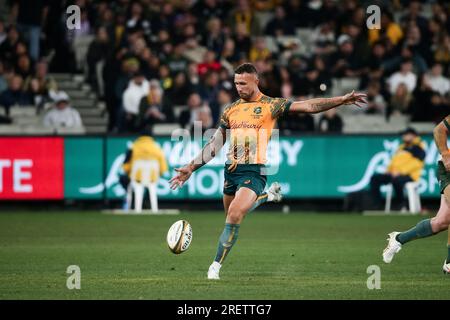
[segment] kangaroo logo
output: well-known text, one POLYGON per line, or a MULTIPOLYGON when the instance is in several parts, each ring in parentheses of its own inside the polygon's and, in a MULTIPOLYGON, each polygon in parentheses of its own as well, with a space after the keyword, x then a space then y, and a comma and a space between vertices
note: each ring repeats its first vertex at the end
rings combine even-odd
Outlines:
POLYGON ((352 185, 346 186, 339 186, 338 191, 342 193, 349 193, 358 191, 364 189, 370 182, 370 180, 374 173, 380 173, 385 172, 392 156, 398 148, 399 144, 398 140, 392 141, 385 140, 383 143, 385 150, 380 152, 376 153, 369 162, 365 171, 362 178, 356 183, 352 185))
MULTIPOLYGON (((106 178, 105 181, 91 187, 80 187, 79 192, 83 194, 97 194, 102 192, 106 189, 112 188, 113 191, 116 196, 120 197, 125 195, 125 191, 119 183, 119 176, 121 169, 123 163, 125 159, 125 154, 119 154, 113 162, 106 178)), ((127 148, 131 148, 132 143, 130 140, 127 144, 127 148)))

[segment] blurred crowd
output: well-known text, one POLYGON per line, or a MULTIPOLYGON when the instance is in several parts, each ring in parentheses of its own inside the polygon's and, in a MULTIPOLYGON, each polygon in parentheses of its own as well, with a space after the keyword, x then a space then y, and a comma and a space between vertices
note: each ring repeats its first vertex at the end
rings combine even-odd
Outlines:
MULTIPOLYGON (((251 61, 260 72, 260 86, 263 93, 272 96, 301 99, 330 94, 333 88, 333 79, 350 78, 358 79, 359 87, 355 89, 368 93, 368 107, 354 112, 384 115, 387 119, 396 114, 408 115, 412 121, 439 121, 450 112, 450 5, 445 1, 413 1, 253 0, 119 0, 115 1, 87 0, 64 1, 54 0, 10 1, 11 13, 7 20, 0 21, 0 104, 7 110, 14 105, 33 104, 39 106, 49 98, 48 90, 57 90, 57 85, 47 72, 81 72, 74 54, 77 38, 94 34, 85 56, 87 80, 106 104, 109 117, 108 132, 138 132, 145 128, 149 130, 157 123, 176 123, 190 129, 195 121, 200 121, 204 130, 216 126, 223 108, 237 97, 233 84, 233 69, 241 63, 251 61), (375 4, 381 7, 381 29, 368 29, 366 25, 366 7, 375 4), (68 30, 66 9, 71 3, 81 7, 80 29, 68 30), (268 44, 269 39, 296 38, 298 29, 308 30, 308 50, 299 50, 304 43, 300 41, 275 41, 276 51, 268 44), (423 15, 423 5, 431 6, 431 14, 423 15)), ((278 126, 285 132, 341 132, 344 123, 335 111, 322 114, 318 122, 309 115, 301 114, 280 119, 278 126)))

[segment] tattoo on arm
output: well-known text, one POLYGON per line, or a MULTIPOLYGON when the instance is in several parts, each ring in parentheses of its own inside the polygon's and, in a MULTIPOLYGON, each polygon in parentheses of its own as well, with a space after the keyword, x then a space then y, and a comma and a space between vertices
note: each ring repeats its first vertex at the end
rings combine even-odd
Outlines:
MULTIPOLYGON (((448 153, 449 151, 447 143, 448 135, 447 130, 444 123, 442 122, 433 130, 434 138, 435 142, 440 154, 448 153)), ((450 116, 449 116, 447 117, 446 118, 447 122, 450 121, 450 116)))
POLYGON ((339 106, 342 105, 342 101, 341 97, 334 97, 332 98, 318 98, 309 100, 310 110, 311 113, 317 113, 325 111, 339 106))
POLYGON ((189 164, 193 172, 197 170, 206 164, 213 159, 223 146, 225 142, 226 137, 225 130, 221 129, 218 129, 208 142, 205 145, 200 152, 189 164))

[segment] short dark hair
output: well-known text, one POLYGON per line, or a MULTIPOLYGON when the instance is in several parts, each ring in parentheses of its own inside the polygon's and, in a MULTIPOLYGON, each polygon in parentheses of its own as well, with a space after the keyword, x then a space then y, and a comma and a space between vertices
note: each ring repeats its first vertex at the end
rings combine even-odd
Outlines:
POLYGON ((409 127, 407 128, 401 132, 401 135, 410 134, 414 134, 412 135, 418 136, 418 132, 413 128, 411 127, 409 127))
POLYGON ((257 76, 258 76, 258 72, 254 65, 250 63, 243 63, 234 70, 235 74, 240 74, 247 73, 254 74, 257 76))

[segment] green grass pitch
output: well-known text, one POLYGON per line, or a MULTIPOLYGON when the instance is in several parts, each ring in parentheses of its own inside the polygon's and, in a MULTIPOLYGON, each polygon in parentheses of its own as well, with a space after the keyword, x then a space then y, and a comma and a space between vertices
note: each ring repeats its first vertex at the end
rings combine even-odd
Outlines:
POLYGON ((393 230, 404 230, 424 218, 417 216, 383 216, 373 217, 345 214, 286 214, 257 211, 248 215, 241 227, 238 241, 223 266, 220 281, 206 281, 206 272, 214 256, 218 239, 224 224, 223 213, 187 213, 176 216, 120 216, 106 215, 96 212, 20 212, 0 214, 0 299, 238 299, 450 299, 450 277, 442 274, 441 267, 446 254, 447 233, 408 244, 395 258, 392 264, 386 266, 381 259, 381 253, 386 244, 386 234, 393 230), (188 251, 180 255, 174 255, 168 250, 165 239, 169 226, 178 219, 187 219, 193 226, 193 241, 188 251), (81 270, 81 290, 69 290, 66 286, 68 265, 78 265, 81 270), (367 289, 367 268, 370 264, 381 267, 381 290, 367 289))

